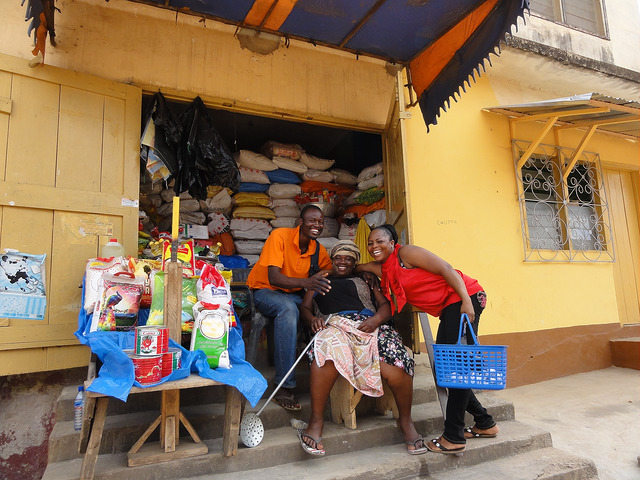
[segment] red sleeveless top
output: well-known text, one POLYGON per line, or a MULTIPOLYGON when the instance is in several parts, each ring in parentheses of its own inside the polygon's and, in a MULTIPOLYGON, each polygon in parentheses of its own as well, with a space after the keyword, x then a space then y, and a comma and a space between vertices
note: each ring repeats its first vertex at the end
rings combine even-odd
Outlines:
MULTIPOLYGON (((390 300, 394 314, 396 309, 391 298, 391 292, 396 298, 398 311, 402 310, 406 302, 432 316, 439 317, 443 308, 451 304, 461 301, 460 297, 441 275, 431 273, 419 267, 407 269, 401 266, 398 254, 401 245, 397 244, 394 251, 382 265, 382 276, 381 283, 384 295, 390 300)), ((463 280, 469 294, 472 295, 483 290, 478 281, 456 270, 463 280)))

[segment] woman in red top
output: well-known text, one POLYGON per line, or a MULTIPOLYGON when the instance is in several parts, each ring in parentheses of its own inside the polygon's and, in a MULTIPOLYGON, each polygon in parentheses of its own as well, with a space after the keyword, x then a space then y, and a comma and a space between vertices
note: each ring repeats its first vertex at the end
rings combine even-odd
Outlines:
MULTIPOLYGON (((375 261, 359 267, 359 271, 368 271, 380 276, 383 292, 390 300, 392 292, 396 298, 398 311, 407 303, 431 315, 441 318, 435 343, 448 344, 457 343, 461 314, 467 313, 476 333, 480 315, 486 305, 486 295, 478 281, 454 269, 444 260, 425 249, 414 245, 399 246, 396 230, 390 224, 373 228, 368 239, 368 250, 375 261)), ((449 388, 444 431, 441 436, 427 443, 427 448, 435 453, 452 454, 464 452, 467 438, 495 437, 499 429, 495 422, 470 389, 457 389, 449 388), (475 426, 465 428, 464 423, 465 410, 474 416, 475 426)), ((467 331, 468 341, 472 341, 471 335, 467 331)))

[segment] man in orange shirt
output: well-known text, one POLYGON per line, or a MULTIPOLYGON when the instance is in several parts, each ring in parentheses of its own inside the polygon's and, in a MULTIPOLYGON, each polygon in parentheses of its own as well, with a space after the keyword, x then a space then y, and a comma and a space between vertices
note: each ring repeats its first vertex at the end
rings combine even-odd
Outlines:
MULTIPOLYGON (((332 269, 332 263, 325 248, 316 240, 324 229, 324 214, 317 206, 308 205, 302 209, 300 216, 300 225, 295 228, 280 228, 272 231, 263 248, 259 259, 248 276, 247 285, 252 289, 256 306, 264 315, 274 319, 274 360, 276 368, 275 383, 278 384, 294 363, 296 358, 297 331, 299 320, 299 307, 305 290, 314 290, 323 293, 330 290, 330 282, 326 277, 328 273, 321 271, 332 269)), ((296 386, 295 373, 291 373, 274 399, 279 405, 288 410, 300 410, 301 406, 297 401, 292 390, 296 386)))

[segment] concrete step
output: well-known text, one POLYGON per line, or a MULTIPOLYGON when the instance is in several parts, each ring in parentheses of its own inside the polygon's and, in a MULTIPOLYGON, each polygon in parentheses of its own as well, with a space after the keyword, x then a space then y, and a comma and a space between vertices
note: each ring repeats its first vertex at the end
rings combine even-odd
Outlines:
POLYGON ((633 337, 629 338, 610 339, 610 347, 613 365, 618 367, 629 368, 640 370, 640 337, 633 337))
MULTIPOLYGON (((100 454, 127 452, 159 414, 159 407, 151 410, 131 412, 107 416, 104 433, 100 447, 100 454)), ((224 404, 219 403, 184 406, 180 408, 193 426, 200 437, 205 440, 221 438, 224 419, 224 404)), ((74 430, 72 420, 56 422, 49 439, 48 463, 58 462, 80 457, 78 451, 79 433, 74 430)), ((289 426, 292 418, 306 420, 310 417, 310 398, 308 394, 298 396, 303 410, 296 412, 286 411, 271 401, 266 407, 260 417, 266 430, 289 426)), ((414 405, 412 412, 417 428, 424 430, 442 428, 442 414, 438 403, 434 401, 414 405)), ((498 420, 509 420, 514 418, 513 405, 488 394, 479 393, 480 399, 492 415, 498 420)), ((366 398, 356 408, 358 425, 363 418, 380 416, 373 413, 373 400, 366 398)), ((418 385, 415 397, 435 397, 434 387, 427 385, 422 388, 418 385)), ((328 403, 325 414, 328 423, 333 424, 328 403)), ((247 412, 262 409, 264 399, 254 409, 248 408, 247 412)), ((149 440, 157 440, 157 433, 153 433, 149 440)), ((116 402, 123 403, 112 399, 109 403, 116 402)), ((348 430, 341 424, 340 429, 348 430)), ((182 434, 188 435, 183 429, 182 434)))
POLYGON ((501 458, 493 461, 484 462, 477 465, 432 474, 421 478, 427 480, 493 480, 498 479, 521 480, 596 480, 598 476, 597 468, 594 463, 590 460, 573 455, 554 448, 547 447, 539 450, 529 451, 505 458, 501 458))
MULTIPOLYGON (((334 479, 395 479, 437 474, 452 469, 461 469, 534 451, 547 451, 551 446, 550 434, 512 420, 501 421, 501 434, 496 438, 470 441, 463 455, 450 456, 428 453, 418 456, 408 455, 401 435, 391 417, 364 418, 356 431, 328 422, 322 439, 328 454, 322 458, 311 457, 301 449, 295 430, 288 426, 266 431, 262 444, 254 448, 240 447, 235 457, 225 458, 221 455, 222 443, 219 439, 207 441, 210 454, 158 464, 128 468, 126 453, 98 456, 95 479, 139 480, 173 478, 197 478, 213 480, 245 480, 249 475, 255 478, 275 478, 297 480, 301 478, 334 479)), ((76 479, 80 470, 81 459, 49 464, 43 480, 76 479)), ((425 431, 428 438, 440 435, 441 429, 425 431)), ((493 478, 510 478, 498 476, 493 478)))
MULTIPOLYGON (((155 392, 131 395, 126 403, 113 398, 109 400, 106 423, 100 453, 118 453, 128 451, 135 442, 159 414, 161 394, 155 392)), ((217 387, 196 388, 181 391, 181 408, 202 439, 221 438, 224 413, 224 389, 217 387)), ((72 386, 64 388, 56 406, 56 422, 49 439, 48 462, 57 462, 80 457, 77 449, 79 434, 73 428, 73 401, 78 389, 72 386)), ((308 419, 310 415, 310 401, 308 393, 303 393, 298 395, 303 410, 296 412, 288 412, 271 402, 260 415, 266 429, 288 426, 291 418, 308 419)), ((417 364, 416 369, 413 404, 416 406, 435 401, 437 397, 433 378, 428 366, 417 364)), ((372 414, 374 407, 374 399, 364 396, 356 410, 358 416, 372 414)), ((308 366, 301 366, 297 376, 300 387, 296 390, 303 392, 308 391, 308 366)), ((247 411, 256 411, 260 409, 273 390, 269 387, 254 410, 247 404, 247 411)), ((271 367, 264 371, 265 377, 272 380, 276 371, 271 367)), ((325 416, 328 421, 331 417, 328 404, 325 416)), ((510 409, 510 404, 505 404, 501 408, 510 409)), ((157 439, 157 434, 153 433, 151 440, 157 439)))

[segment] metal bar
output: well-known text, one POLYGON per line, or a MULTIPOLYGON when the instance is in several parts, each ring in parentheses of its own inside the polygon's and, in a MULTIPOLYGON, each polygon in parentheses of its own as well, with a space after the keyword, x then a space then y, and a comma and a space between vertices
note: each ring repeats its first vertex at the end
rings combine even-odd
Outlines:
POLYGON ((358 32, 371 17, 387 0, 378 0, 374 5, 340 43, 338 46, 339 48, 343 48, 346 43, 358 32))
POLYGON ((563 170, 563 178, 565 184, 571 171, 574 167, 578 159, 582 154, 588 142, 597 129, 598 125, 593 125, 586 133, 582 139, 577 149, 573 154, 570 162, 563 170))
POLYGON ((519 171, 542 141, 544 137, 554 125, 558 118, 559 117, 551 117, 547 122, 541 133, 539 135, 530 145, 529 147, 518 161, 516 169, 519 171))
POLYGON ((424 337, 430 364, 434 380, 436 386, 436 390, 441 409, 443 415, 443 419, 446 419, 446 409, 448 397, 447 390, 444 388, 437 385, 436 375, 434 363, 433 346, 433 338, 428 320, 428 317, 426 313, 420 312, 418 314, 424 337))

